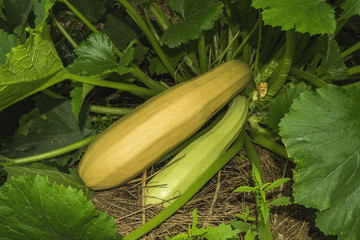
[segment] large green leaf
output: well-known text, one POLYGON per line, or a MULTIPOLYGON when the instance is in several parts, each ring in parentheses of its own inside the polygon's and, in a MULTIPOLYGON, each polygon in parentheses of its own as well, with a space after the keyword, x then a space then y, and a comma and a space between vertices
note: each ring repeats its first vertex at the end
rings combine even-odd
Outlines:
POLYGON ((280 26, 282 30, 289 30, 295 28, 296 31, 303 33, 310 33, 311 35, 320 34, 331 34, 335 32, 336 24, 334 10, 325 0, 298 0, 294 1, 290 0, 253 0, 252 6, 258 9, 263 9, 262 16, 265 23, 274 27, 280 26))
POLYGON ((29 29, 30 36, 27 40, 25 44, 13 48, 9 54, 6 62, 0 69, 0 86, 25 82, 35 81, 46 78, 62 70, 63 66, 61 61, 52 42, 48 31, 46 21, 45 21, 37 28, 33 29, 29 29))
POLYGON ((56 73, 45 78, 30 82, 22 82, 10 85, 0 86, 0 110, 1 110, 27 97, 35 93, 55 84, 64 80, 67 78, 67 73, 65 69, 56 73))
POLYGON ((196 39, 200 36, 202 30, 210 30, 214 26, 214 22, 219 18, 222 12, 223 4, 218 1, 210 0, 167 0, 166 3, 170 9, 176 12, 181 16, 183 20, 176 23, 168 28, 164 33, 160 40, 163 43, 172 48, 178 46, 182 43, 186 43, 191 40, 196 39))
POLYGON ((319 209, 316 224, 325 234, 337 234, 339 239, 354 240, 360 239, 360 163, 360 119, 359 108, 360 86, 348 86, 344 87, 331 86, 319 89, 315 92, 305 92, 299 98, 295 99, 289 113, 285 115, 280 124, 280 134, 290 156, 295 159, 297 165, 294 171, 294 177, 293 194, 295 202, 313 208, 319 209))
POLYGON ((46 178, 41 176, 31 177, 23 176, 11 179, 0 188, 0 224, 1 240, 58 240, 92 240, 96 239, 107 240, 114 239, 116 234, 116 228, 115 221, 107 216, 105 212, 96 211, 90 201, 86 199, 82 192, 69 187, 59 186, 55 184, 50 184, 46 178))
POLYGON ((6 63, 0 67, 0 110, 27 96, 65 79, 66 77, 66 73, 59 57, 58 56, 49 34, 46 21, 44 20, 37 28, 28 30, 30 35, 25 44, 14 47, 7 56, 6 63))

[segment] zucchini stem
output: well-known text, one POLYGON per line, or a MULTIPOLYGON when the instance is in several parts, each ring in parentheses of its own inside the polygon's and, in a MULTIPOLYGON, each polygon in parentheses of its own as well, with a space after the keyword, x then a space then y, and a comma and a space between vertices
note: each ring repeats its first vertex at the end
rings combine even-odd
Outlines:
POLYGON ((77 46, 76 42, 74 40, 66 30, 67 29, 64 29, 57 19, 52 15, 51 14, 51 18, 53 22, 54 22, 56 26, 60 31, 73 48, 76 48, 77 46))
POLYGON ((134 109, 126 108, 119 108, 106 106, 90 105, 89 106, 89 111, 95 113, 102 114, 106 114, 119 116, 123 116, 127 114, 133 110, 134 109))
POLYGON ((207 71, 208 70, 207 66, 208 66, 207 52, 206 50, 205 33, 203 30, 202 32, 199 39, 198 44, 198 50, 199 60, 200 72, 203 73, 207 71))
POLYGON ((326 82, 312 74, 308 72, 299 70, 300 69, 292 68, 291 68, 289 73, 293 75, 303 79, 316 86, 317 87, 324 87, 328 85, 326 82))
POLYGON ((356 51, 360 50, 360 42, 357 43, 344 51, 341 54, 341 56, 343 59, 351 54, 356 51))
POLYGON ((358 66, 355 66, 348 68, 348 75, 354 75, 360 73, 360 65, 356 65, 358 66))
POLYGON ((259 133, 254 133, 254 131, 251 131, 254 143, 263 147, 271 151, 288 160, 293 161, 288 155, 286 149, 281 145, 272 140, 265 136, 259 133))
POLYGON ((3 163, 0 163, 0 165, 4 166, 29 163, 40 161, 43 160, 50 158, 56 157, 60 155, 64 154, 85 146, 89 144, 96 138, 98 134, 97 134, 84 139, 80 141, 74 143, 67 146, 50 151, 44 153, 33 155, 26 157, 16 159, 12 159, 7 162, 3 163))
POLYGON ((162 29, 165 30, 169 27, 170 27, 171 23, 170 22, 164 13, 156 2, 151 2, 149 6, 149 9, 154 16, 156 20, 162 29))
POLYGON ((141 87, 135 85, 116 82, 101 80, 96 78, 84 76, 73 74, 68 73, 68 78, 72 80, 93 85, 111 88, 127 91, 131 93, 144 99, 147 99, 152 97, 156 95, 158 92, 154 90, 141 87))

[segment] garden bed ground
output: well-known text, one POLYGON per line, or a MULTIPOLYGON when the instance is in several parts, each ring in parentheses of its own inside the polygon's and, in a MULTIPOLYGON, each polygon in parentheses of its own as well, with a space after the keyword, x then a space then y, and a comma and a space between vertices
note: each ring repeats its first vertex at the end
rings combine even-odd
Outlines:
MULTIPOLYGON (((208 225, 216 226, 223 222, 231 220, 237 220, 236 213, 243 213, 247 205, 253 217, 256 217, 254 199, 251 193, 234 193, 233 190, 239 186, 252 185, 251 170, 251 166, 244 151, 242 151, 231 161, 215 176, 184 206, 175 214, 168 219, 142 239, 164 239, 164 235, 173 236, 181 232, 187 232, 189 226, 192 222, 192 212, 195 207, 199 215, 199 223, 198 227, 205 227, 208 225), (245 158, 239 156, 244 154, 245 158)), ((114 217, 117 224, 119 234, 124 236, 140 226, 160 212, 161 206, 142 207, 142 194, 141 177, 138 178, 126 185, 116 189, 96 193, 92 200, 97 210, 106 211, 110 216, 114 217)), ((316 240, 325 239, 323 235, 317 230, 312 229, 309 220, 310 211, 301 206, 295 204, 287 207, 271 207, 270 224, 272 229, 276 235, 276 239, 297 240, 316 240)), ((263 167, 264 179, 265 182, 270 182, 282 177, 292 177, 291 168, 293 164, 284 160, 261 148, 256 146, 256 149, 263 167)), ((291 196, 291 183, 287 183, 282 187, 269 192, 267 196, 269 200, 281 196, 291 196)))

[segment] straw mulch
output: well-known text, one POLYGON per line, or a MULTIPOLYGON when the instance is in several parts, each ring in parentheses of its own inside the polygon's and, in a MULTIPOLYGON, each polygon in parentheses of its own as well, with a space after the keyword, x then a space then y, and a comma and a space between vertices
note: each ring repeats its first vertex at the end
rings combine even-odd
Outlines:
MULTIPOLYGON (((253 194, 249 193, 234 193, 233 190, 240 186, 252 185, 251 169, 251 165, 247 159, 244 151, 242 151, 232 160, 215 176, 184 206, 176 213, 147 235, 141 239, 164 239, 164 235, 173 236, 181 232, 187 232, 189 226, 192 222, 192 212, 196 207, 199 217, 199 223, 198 227, 206 227, 207 225, 216 226, 223 222, 231 220, 238 220, 235 214, 240 213, 244 213, 246 205, 248 206, 252 217, 256 217, 253 194), (240 157, 242 154, 246 158, 240 157)), ((141 182, 141 175, 139 178, 126 185, 109 191, 97 192, 94 196, 92 200, 95 206, 98 210, 105 211, 114 218, 117 224, 119 234, 124 236, 140 226, 160 212, 161 206, 142 206, 142 194, 143 188, 141 182)), ((317 230, 310 227, 309 216, 313 213, 301 206, 295 204, 284 207, 271 207, 270 221, 271 227, 277 239, 296 240, 317 240, 324 239, 324 236, 317 230)), ((282 177, 291 177, 293 164, 282 159, 266 150, 259 147, 255 146, 263 168, 264 182, 271 182, 282 177)), ((266 194, 269 200, 282 196, 291 196, 291 184, 290 182, 266 194)), ((240 234, 239 239, 245 239, 240 234)), ((148 176, 152 172, 148 171, 148 176)))

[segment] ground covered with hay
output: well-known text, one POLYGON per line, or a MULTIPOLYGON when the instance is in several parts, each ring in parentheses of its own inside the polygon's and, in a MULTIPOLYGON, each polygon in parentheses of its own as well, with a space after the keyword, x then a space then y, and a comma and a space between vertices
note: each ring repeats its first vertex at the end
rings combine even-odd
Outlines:
MULTIPOLYGON (((236 193, 232 191, 240 186, 252 186, 251 165, 247 159, 245 151, 242 151, 233 159, 215 176, 184 206, 159 226, 141 239, 164 239, 165 234, 170 237, 182 232, 187 232, 189 226, 192 222, 192 212, 196 207, 199 217, 199 223, 198 227, 205 227, 209 225, 216 226, 223 222, 231 220, 238 220, 235 214, 244 212, 247 205, 250 210, 250 215, 256 218, 255 202, 252 193, 236 193)), ((142 178, 141 176, 128 184, 116 189, 94 193, 95 194, 92 200, 97 210, 106 211, 110 216, 114 217, 117 224, 119 234, 124 236, 141 226, 145 222, 149 220, 161 211, 162 206, 143 206, 143 190, 142 178)), ((286 207, 271 207, 270 218, 270 222, 271 228, 277 239, 296 240, 316 240, 325 239, 324 235, 318 230, 313 228, 312 219, 314 212, 301 206, 294 204, 286 207)), ((282 177, 292 177, 292 170, 293 164, 273 154, 266 150, 256 146, 256 149, 263 168, 263 172, 264 182, 271 182, 282 177)), ((267 197, 269 200, 283 196, 291 196, 291 181, 280 187, 268 192, 267 197)), ((148 175, 153 174, 148 170, 148 175)), ((244 240, 244 235, 239 237, 244 240)), ((155 172, 156 168, 151 171, 155 172)))

